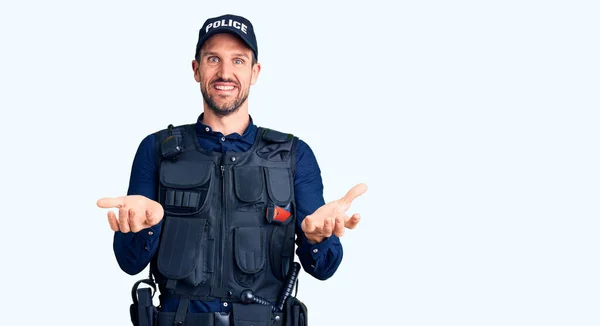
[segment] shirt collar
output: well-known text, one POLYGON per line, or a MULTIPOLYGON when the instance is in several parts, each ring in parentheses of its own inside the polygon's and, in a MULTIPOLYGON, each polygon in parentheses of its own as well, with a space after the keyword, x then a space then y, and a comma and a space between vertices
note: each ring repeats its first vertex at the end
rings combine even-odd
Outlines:
POLYGON ((229 139, 236 139, 244 142, 250 144, 254 144, 254 139, 256 135, 257 130, 257 126, 253 122, 251 115, 248 116, 250 120, 248 125, 243 134, 233 133, 229 135, 224 135, 220 132, 213 131, 211 127, 203 123, 204 113, 201 113, 197 120, 196 127, 196 131, 199 136, 203 137, 218 138, 225 137, 229 139))

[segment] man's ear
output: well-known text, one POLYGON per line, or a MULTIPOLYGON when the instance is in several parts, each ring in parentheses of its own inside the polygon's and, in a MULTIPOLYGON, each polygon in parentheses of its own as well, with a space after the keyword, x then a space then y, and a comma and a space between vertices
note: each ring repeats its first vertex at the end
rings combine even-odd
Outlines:
POLYGON ((261 70, 261 66, 260 63, 257 62, 257 63, 253 65, 252 70, 251 85, 254 85, 256 82, 259 74, 261 70))
POLYGON ((199 62, 195 60, 193 60, 192 63, 192 67, 194 75, 194 80, 195 78, 196 82, 200 82, 199 66, 200 66, 199 62))

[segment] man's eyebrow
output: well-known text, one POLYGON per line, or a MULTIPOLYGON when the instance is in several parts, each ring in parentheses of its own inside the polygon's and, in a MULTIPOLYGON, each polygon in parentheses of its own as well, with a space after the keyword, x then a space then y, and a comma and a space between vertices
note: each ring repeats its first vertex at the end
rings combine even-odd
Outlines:
MULTIPOLYGON (((240 52, 238 53, 233 53, 232 56, 237 57, 244 57, 248 59, 249 59, 249 57, 246 53, 240 52)), ((219 56, 216 52, 212 52, 208 51, 207 52, 203 52, 202 56, 204 57, 209 56, 219 56)))
POLYGON ((241 53, 242 52, 238 53, 234 53, 233 56, 235 56, 249 58, 249 56, 245 53, 241 53))

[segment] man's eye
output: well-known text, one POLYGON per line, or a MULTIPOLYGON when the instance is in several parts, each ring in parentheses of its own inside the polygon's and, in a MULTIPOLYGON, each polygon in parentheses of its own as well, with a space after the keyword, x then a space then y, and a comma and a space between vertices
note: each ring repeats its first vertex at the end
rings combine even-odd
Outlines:
POLYGON ((208 61, 211 62, 215 63, 219 61, 220 60, 216 57, 212 56, 213 57, 210 57, 209 56, 208 61))
POLYGON ((236 64, 242 64, 245 62, 243 60, 239 59, 235 59, 234 62, 236 64))

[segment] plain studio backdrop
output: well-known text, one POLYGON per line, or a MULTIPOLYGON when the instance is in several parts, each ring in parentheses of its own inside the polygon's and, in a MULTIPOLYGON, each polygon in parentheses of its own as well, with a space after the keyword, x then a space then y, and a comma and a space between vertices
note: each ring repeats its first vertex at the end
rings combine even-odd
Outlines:
POLYGON ((146 277, 146 270, 132 277, 119 269, 112 250, 112 234, 104 210, 94 206, 99 197, 125 195, 133 157, 143 137, 167 126, 194 122, 202 110, 202 99, 191 68, 199 28, 206 18, 228 13, 246 16, 255 26, 263 68, 256 85, 251 88, 249 109, 256 124, 293 133, 311 145, 321 167, 327 201, 339 198, 355 183, 366 182, 370 190, 355 201, 350 211, 362 213, 362 223, 343 237, 344 259, 336 274, 323 283, 302 272, 298 296, 308 305, 310 325, 600 325, 599 204, 600 77, 599 6, 595 1, 364 1, 360 3, 305 1, 295 4, 249 2, 157 1, 7 1, 0 4, 2 148, 2 184, 3 232, 0 238, 2 254, 2 325, 129 325, 130 288, 136 280, 146 277))

